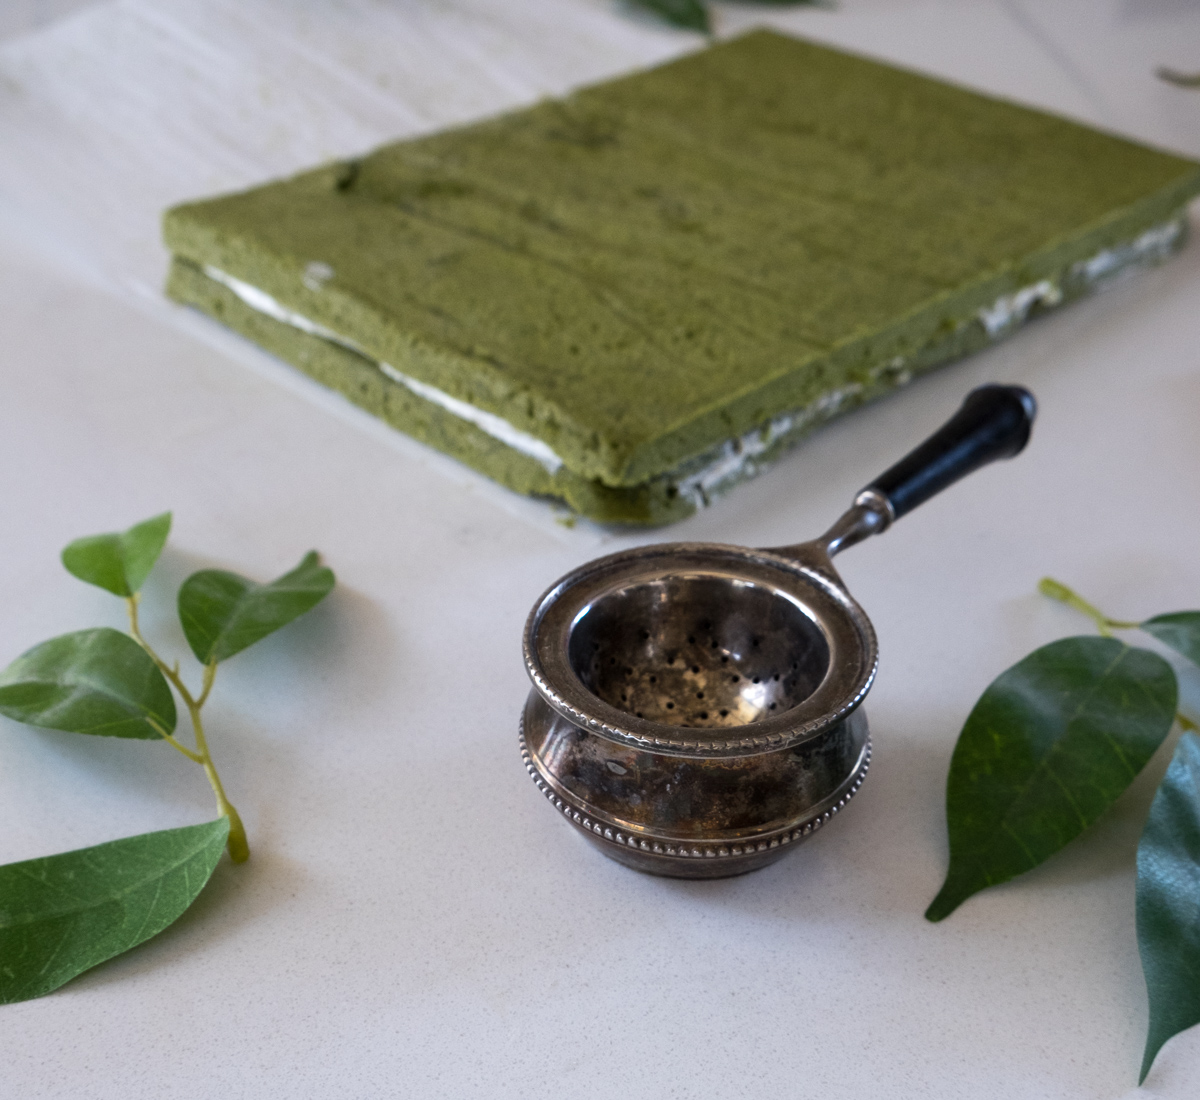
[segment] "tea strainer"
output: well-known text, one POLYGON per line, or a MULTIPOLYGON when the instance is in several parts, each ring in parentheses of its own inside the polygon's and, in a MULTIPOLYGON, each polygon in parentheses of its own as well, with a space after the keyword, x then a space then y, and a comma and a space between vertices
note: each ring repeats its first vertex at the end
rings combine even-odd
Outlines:
POLYGON ((858 494, 852 506, 820 539, 781 548, 755 549, 708 543, 665 543, 628 550, 586 563, 556 582, 534 605, 524 632, 524 657, 533 685, 521 721, 521 747, 529 774, 554 807, 607 855, 639 870, 679 877, 721 877, 768 865, 831 819, 859 789, 870 762, 870 739, 862 703, 876 674, 877 644, 872 625, 833 567, 832 556, 886 527, 945 487, 989 462, 1018 454, 1029 438, 1036 407, 1033 395, 1019 386, 986 385, 971 392, 951 421, 858 494))

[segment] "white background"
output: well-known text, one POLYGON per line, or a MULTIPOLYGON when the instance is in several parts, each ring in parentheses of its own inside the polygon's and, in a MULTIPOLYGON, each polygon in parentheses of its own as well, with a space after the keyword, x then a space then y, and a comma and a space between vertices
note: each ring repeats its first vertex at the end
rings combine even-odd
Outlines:
MULTIPOLYGON (((952 744, 974 700, 995 675, 1036 646, 1088 625, 1034 590, 1049 572, 1123 619, 1200 605, 1200 246, 820 432, 780 465, 669 535, 771 546, 817 534, 862 485, 950 414, 968 388, 989 379, 1029 384, 1042 404, 1033 442, 1020 459, 984 470, 838 562, 879 631, 883 665, 868 703, 876 750, 869 781, 842 817, 780 864, 743 878, 695 884, 640 876, 602 858, 568 829, 528 782, 516 748, 516 719, 527 689, 518 648, 524 615, 544 586, 584 558, 637 540, 575 527, 375 424, 243 342, 162 301, 158 218, 163 206, 474 117, 695 48, 696 38, 620 16, 608 0, 136 0, 102 3, 5 0, 0 17, 0 663, 56 632, 122 622, 120 601, 70 579, 56 558, 68 540, 174 509, 173 539, 145 593, 147 634, 173 655, 190 661, 171 611, 175 587, 192 569, 220 565, 266 580, 318 547, 341 582, 326 605, 221 669, 208 717, 214 753, 248 828, 254 856, 244 867, 223 862, 195 906, 162 936, 41 999, 0 1009, 0 1097, 236 1097, 955 1098, 1110 1098, 1133 1094, 1148 1013, 1134 936, 1133 855, 1150 796, 1168 758, 1163 753, 1094 832, 1025 878, 975 897, 939 926, 921 917, 946 868, 943 786, 952 744)), ((722 34, 765 21, 1200 156, 1200 96, 1156 80, 1155 65, 1200 70, 1200 8, 1186 0, 844 0, 836 11, 720 7, 722 34)), ((0 861, 26 858, 213 816, 204 776, 168 747, 34 731, 0 719, 0 861)), ((1195 1097, 1200 1030, 1170 1041, 1140 1096, 1195 1097)))

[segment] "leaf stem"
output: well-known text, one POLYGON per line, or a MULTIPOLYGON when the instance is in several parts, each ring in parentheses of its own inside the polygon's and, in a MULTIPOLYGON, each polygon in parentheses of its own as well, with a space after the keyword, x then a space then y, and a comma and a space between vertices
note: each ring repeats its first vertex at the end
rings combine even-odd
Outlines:
POLYGON ((141 634, 138 618, 139 594, 126 598, 131 635, 151 658, 182 698, 188 710, 194 733, 197 748, 193 752, 164 730, 158 729, 164 739, 193 761, 202 765, 215 795, 219 815, 229 818, 230 826, 227 847, 233 862, 244 862, 250 855, 244 826, 236 809, 228 800, 207 743, 200 712, 211 691, 216 673, 216 661, 205 665, 200 696, 194 697, 180 677, 178 664, 171 668, 162 660, 141 634))
POLYGON ((203 763, 203 757, 198 753, 179 742, 174 736, 162 729, 154 722, 150 723, 156 728, 164 740, 170 744, 189 759, 197 763, 203 763))
POLYGON ((215 677, 216 671, 216 662, 211 660, 204 668, 202 683, 202 690, 200 695, 195 702, 197 710, 204 705, 211 691, 215 677))
POLYGON ((1106 637, 1112 637, 1112 631, 1119 629, 1135 629, 1141 625, 1136 622, 1116 620, 1108 617, 1068 587, 1049 577, 1043 577, 1038 584, 1038 590, 1044 595, 1064 603, 1092 619, 1099 633, 1106 637))
POLYGON ((151 647, 140 632, 138 612, 139 593, 126 599, 131 635, 152 659, 164 675, 177 690, 190 710, 192 707, 202 705, 203 699, 207 694, 207 688, 211 687, 211 677, 207 678, 206 688, 200 700, 194 698, 180 677, 178 662, 172 667, 166 664, 151 647))
MULTIPOLYGON (((239 814, 227 798, 219 776, 212 761, 207 744, 200 715, 200 707, 198 703, 188 701, 188 706, 202 763, 217 800, 218 812, 230 820, 230 830, 227 845, 231 858, 235 862, 244 862, 250 855, 244 827, 239 814)), ((206 667, 206 678, 210 686, 212 677, 207 673, 213 666, 206 667)))

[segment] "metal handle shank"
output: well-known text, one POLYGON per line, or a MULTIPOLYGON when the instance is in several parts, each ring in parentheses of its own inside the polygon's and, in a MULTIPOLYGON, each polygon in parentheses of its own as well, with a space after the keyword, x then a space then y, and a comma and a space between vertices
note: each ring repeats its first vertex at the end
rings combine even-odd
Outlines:
POLYGON ((892 522, 961 478, 988 463, 1018 454, 1028 442, 1036 412, 1036 402, 1030 391, 1018 386, 989 384, 970 391, 958 412, 937 432, 858 493, 852 507, 818 540, 777 551, 785 555, 819 562, 822 568, 829 568, 831 558, 843 550, 887 529, 892 522))
POLYGON ((880 495, 890 507, 891 519, 898 519, 966 475, 991 462, 1017 455, 1028 442, 1036 412, 1036 401, 1029 391, 1020 386, 989 384, 971 391, 956 414, 928 439, 868 485, 862 493, 880 495))
POLYGON ((829 572, 833 555, 887 529, 892 522, 968 474, 993 461, 1017 455, 1028 442, 1036 412, 1036 400, 1029 391, 1020 386, 989 384, 969 392, 958 412, 934 434, 856 495, 853 506, 818 540, 777 549, 773 552, 805 561, 829 572))

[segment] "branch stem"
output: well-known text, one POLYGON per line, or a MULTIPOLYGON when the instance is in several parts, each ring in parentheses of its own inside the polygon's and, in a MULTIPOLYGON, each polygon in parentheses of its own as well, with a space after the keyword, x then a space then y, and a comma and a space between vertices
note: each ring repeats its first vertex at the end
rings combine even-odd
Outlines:
MULTIPOLYGON (((216 797, 218 812, 229 819, 230 829, 227 845, 231 859, 236 863, 244 862, 250 855, 244 826, 237 811, 228 800, 218 773, 212 761, 204 734, 199 704, 189 703, 189 710, 203 767, 216 797)), ((211 680, 206 668, 206 679, 211 680)))
POLYGON ((1090 618, 1102 636, 1111 637, 1114 630, 1139 628, 1140 624, 1136 622, 1117 620, 1108 617, 1068 587, 1049 577, 1043 577, 1039 583, 1038 589, 1042 594, 1066 604, 1090 618))
POLYGON ((203 759, 202 755, 184 745, 180 742, 172 735, 160 729, 159 731, 164 740, 170 744, 186 757, 196 763, 203 763, 203 759))
POLYGON ((202 765, 216 798, 218 813, 229 819, 230 829, 227 846, 231 859, 235 862, 244 862, 250 855, 244 826, 236 809, 229 801, 209 750, 200 713, 201 708, 210 694, 216 674, 216 662, 211 662, 204 667, 201 692, 198 697, 192 695, 180 676, 178 664, 172 667, 162 660, 141 634, 138 618, 138 605, 139 597, 136 593, 126 600, 131 635, 151 658, 179 694, 188 710, 195 737, 196 750, 189 749, 165 730, 158 729, 163 738, 191 760, 202 765))

